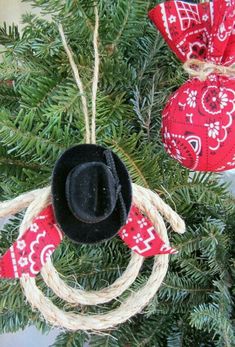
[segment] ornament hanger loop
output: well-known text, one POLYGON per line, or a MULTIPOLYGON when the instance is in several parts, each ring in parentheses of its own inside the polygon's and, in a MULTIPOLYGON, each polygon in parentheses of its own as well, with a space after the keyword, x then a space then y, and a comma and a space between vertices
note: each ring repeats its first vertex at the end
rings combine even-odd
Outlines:
POLYGON ((73 72, 74 78, 78 88, 81 95, 82 106, 85 123, 85 140, 88 145, 89 143, 96 144, 96 101, 98 85, 99 77, 99 68, 100 60, 98 48, 98 37, 99 21, 99 17, 97 5, 94 5, 95 17, 95 24, 93 36, 93 43, 95 60, 94 61, 94 67, 92 87, 92 111, 91 126, 89 117, 90 119, 88 108, 88 104, 86 95, 83 84, 77 65, 76 65, 73 57, 73 53, 67 42, 64 32, 62 24, 58 24, 58 29, 60 34, 63 45, 73 72))

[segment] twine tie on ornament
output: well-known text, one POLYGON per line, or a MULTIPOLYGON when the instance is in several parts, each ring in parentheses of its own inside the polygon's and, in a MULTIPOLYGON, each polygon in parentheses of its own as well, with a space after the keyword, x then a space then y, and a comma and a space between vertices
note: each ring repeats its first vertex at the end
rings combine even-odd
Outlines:
POLYGON ((202 61, 198 59, 188 59, 183 65, 184 70, 192 77, 198 77, 201 81, 205 81, 210 74, 224 75, 227 76, 231 77, 235 77, 235 65, 229 66, 218 65, 212 62, 202 61))
MULTIPOLYGON (((141 311, 154 296, 161 285, 168 268, 168 253, 160 256, 155 256, 152 272, 145 284, 141 288, 134 292, 130 290, 130 295, 124 299, 119 307, 102 314, 94 314, 88 315, 65 311, 59 308, 46 297, 36 284, 35 278, 25 277, 20 278, 20 282, 28 301, 32 307, 38 309, 50 324, 72 330, 101 331, 112 328, 119 324, 124 322, 141 311)), ((137 277, 143 263, 144 258, 138 254, 132 252, 130 261, 125 271, 114 283, 98 291, 87 291, 69 286, 60 276, 49 258, 41 270, 41 274, 47 286, 59 297, 72 305, 96 305, 103 304, 115 299, 128 289, 137 277)), ((58 27, 62 42, 68 58, 81 98, 85 127, 85 143, 96 143, 96 100, 99 76, 99 63, 98 40, 99 19, 97 6, 94 6, 95 16, 95 23, 93 41, 95 61, 92 88, 92 112, 90 118, 88 107, 88 103, 82 80, 74 60, 72 51, 68 44, 61 23, 58 27)), ((158 230, 160 236, 167 245, 169 243, 166 226, 163 217, 168 221, 174 231, 182 234, 185 230, 184 221, 155 193, 136 184, 132 184, 133 192, 133 202, 150 220, 158 230)), ((31 225, 33 219, 51 202, 51 188, 47 187, 23 194, 12 200, 0 203, 0 217, 4 217, 14 213, 16 214, 28 206, 19 230, 19 239, 31 225)))

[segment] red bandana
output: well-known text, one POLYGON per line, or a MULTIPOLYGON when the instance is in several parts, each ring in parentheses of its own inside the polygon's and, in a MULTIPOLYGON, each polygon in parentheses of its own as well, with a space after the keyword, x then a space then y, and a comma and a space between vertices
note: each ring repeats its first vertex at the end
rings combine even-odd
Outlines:
MULTIPOLYGON (((63 235, 56 224, 53 212, 52 205, 50 205, 41 212, 33 221, 31 225, 25 232, 23 236, 18 239, 0 259, 0 278, 18 278, 25 276, 35 277, 40 272, 42 267, 62 241, 63 235)), ((123 239, 127 246, 140 255, 148 257, 158 254, 170 254, 177 253, 175 250, 168 246, 160 239, 150 221, 145 217, 141 213, 135 206, 132 206, 127 223, 119 232, 120 237, 123 239)))
MULTIPOLYGON (((222 76, 213 73, 204 81, 194 78, 188 81, 171 96, 163 112, 162 135, 164 146, 167 152, 184 166, 191 169, 201 171, 222 171, 235 168, 235 140, 234 136, 235 128, 235 77, 222 76)), ((194 4, 181 1, 169 1, 159 5, 149 12, 149 17, 157 27, 172 50, 182 62, 192 59, 198 59, 202 61, 212 62, 218 65, 230 66, 235 63, 235 0, 214 0, 213 3, 194 4)))
POLYGON ((25 274, 27 274, 33 277, 39 273, 42 267, 63 239, 63 235, 57 226, 54 217, 52 207, 51 205, 46 208, 34 219, 32 224, 26 231, 23 236, 18 239, 2 257, 0 260, 0 277, 5 278, 18 278, 25 274))
POLYGON ((137 207, 133 206, 132 207, 126 224, 118 233, 121 238, 127 245, 130 248, 135 252, 142 256, 147 257, 154 256, 158 254, 173 254, 177 253, 177 251, 164 243, 157 234, 157 233, 149 219, 143 216, 137 207))

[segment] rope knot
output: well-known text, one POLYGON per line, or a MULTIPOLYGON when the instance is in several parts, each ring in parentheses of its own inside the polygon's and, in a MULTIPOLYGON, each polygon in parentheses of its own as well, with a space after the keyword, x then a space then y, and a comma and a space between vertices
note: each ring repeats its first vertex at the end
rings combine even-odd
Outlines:
POLYGON ((235 77, 235 65, 228 66, 218 65, 212 62, 202 61, 198 59, 189 59, 184 63, 183 67, 186 72, 192 77, 198 77, 201 81, 205 81, 210 74, 215 73, 215 74, 228 76, 235 77))

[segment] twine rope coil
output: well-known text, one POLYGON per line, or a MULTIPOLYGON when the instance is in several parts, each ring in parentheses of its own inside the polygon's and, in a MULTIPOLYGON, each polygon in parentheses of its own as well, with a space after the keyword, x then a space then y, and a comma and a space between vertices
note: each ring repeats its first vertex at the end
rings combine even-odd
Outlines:
MULTIPOLYGON (((144 286, 136 292, 132 292, 125 301, 123 301, 119 307, 104 314, 94 315, 86 315, 76 314, 72 312, 65 312, 57 307, 47 298, 44 295, 36 285, 34 278, 21 278, 21 283, 28 301, 42 313, 45 319, 55 326, 62 326, 70 330, 76 330, 80 329, 85 330, 100 331, 111 328, 125 321, 142 310, 148 303, 155 294, 162 282, 166 274, 168 267, 168 255, 155 256, 152 273, 144 286)), ((134 186, 134 201, 143 213, 147 212, 147 216, 152 222, 165 242, 169 243, 165 224, 160 214, 153 205, 153 193, 151 192, 149 197, 146 189, 139 186, 134 186)), ((107 302, 107 291, 109 291, 109 300, 115 299, 117 293, 119 296, 126 288, 125 281, 126 277, 126 273, 124 272, 122 280, 118 287, 112 286, 97 292, 93 292, 79 291, 79 295, 73 298, 69 290, 64 292, 64 300, 78 304, 85 303, 93 296, 93 304, 95 304, 107 302)), ((32 202, 26 214, 21 226, 21 230, 25 230, 31 223, 33 218, 43 206, 40 206, 41 196, 32 202)), ((178 219, 176 226, 182 226, 181 232, 184 231, 184 222, 172 211, 173 220, 168 221, 174 223, 178 219)), ((136 269, 136 273, 140 269, 138 260, 143 257, 136 254, 135 261, 132 265, 132 269, 136 269)), ((48 285, 54 290, 54 279, 51 275, 48 285)), ((170 212, 166 211, 167 215, 170 212)), ((156 198, 156 205, 158 203, 156 198)), ((164 209, 164 202, 162 208, 164 209)))
MULTIPOLYGON (((52 303, 42 292, 37 286, 34 278, 22 277, 20 281, 25 293, 27 299, 33 307, 37 308, 41 312, 45 319, 53 325, 63 327, 70 330, 76 330, 80 329, 85 330, 99 331, 112 328, 128 319, 142 310, 148 303, 155 294, 162 282, 166 274, 168 266, 168 255, 155 256, 152 273, 144 286, 138 292, 132 292, 126 300, 122 302, 119 307, 104 314, 94 315, 83 315, 61 310, 52 303)), ((146 214, 158 231, 164 242, 169 243, 166 229, 164 221, 158 210, 164 215, 175 231, 181 233, 186 229, 183 221, 169 206, 165 204, 157 194, 147 189, 133 184, 134 202, 141 211, 146 214)), ((93 305, 107 302, 121 295, 127 288, 125 281, 129 279, 131 272, 126 270, 120 278, 112 285, 97 292, 93 291, 73 290, 66 285, 59 277, 59 281, 56 291, 54 283, 57 279, 44 267, 44 272, 47 277, 48 285, 58 294, 57 291, 61 284, 65 286, 62 290, 62 294, 58 295, 69 303, 80 304, 92 304, 88 302, 91 298, 93 305)), ((28 193, 28 200, 31 196, 31 201, 20 227, 19 238, 32 223, 33 218, 37 216, 40 211, 49 204, 51 199, 49 187, 40 190, 28 193)), ((0 208, 3 217, 7 216, 12 209, 18 212, 22 209, 22 203, 19 198, 8 201, 8 206, 2 209, 0 204, 0 208)), ((129 283, 135 279, 139 271, 140 264, 142 264, 143 257, 132 253, 131 266, 130 270, 134 270, 135 274, 129 283)), ((23 194, 24 199, 27 194, 23 194)))
MULTIPOLYGON (((138 275, 144 259, 138 255, 132 252, 130 262, 122 275, 111 285, 99 291, 86 291, 79 289, 72 288, 65 283, 53 266, 50 260, 45 264, 41 272, 46 284, 61 298, 72 304, 95 305, 105 303, 110 301, 121 295, 134 281, 138 275)), ((155 220, 154 226, 155 226, 164 239, 164 232, 161 234, 161 225, 164 230, 164 227, 157 211, 159 211, 171 225, 173 229, 178 233, 183 233, 185 230, 185 225, 181 218, 155 193, 143 187, 133 184, 133 195, 134 202, 152 221, 155 220)), ((17 213, 30 204, 27 212, 32 218, 27 223, 20 227, 19 237, 21 237, 32 222, 33 217, 37 216, 45 206, 51 202, 50 191, 50 187, 37 190, 24 194, 14 199, 0 204, 1 217, 5 217, 11 214, 13 210, 17 213), (33 201, 36 201, 33 205, 33 201)))
POLYGON ((219 75, 223 75, 233 77, 235 77, 235 65, 229 66, 218 65, 212 62, 202 61, 198 59, 188 59, 183 65, 184 70, 192 77, 198 77, 201 81, 205 81, 210 74, 214 73, 219 75))
MULTIPOLYGON (((130 262, 124 273, 111 285, 99 291, 87 291, 72 288, 65 283, 60 277, 58 273, 50 261, 44 266, 41 272, 43 278, 46 284, 61 298, 72 304, 95 305, 105 303, 110 301, 121 295, 124 291, 128 289, 135 280, 138 275, 144 259, 136 254, 132 253, 130 262)), ((154 219, 156 212, 156 210, 162 213, 164 217, 168 220, 174 230, 179 233, 184 232, 185 228, 184 224, 177 214, 154 193, 149 190, 134 184, 133 183, 134 199, 134 203, 141 208, 141 209, 150 219, 154 219), (142 203, 144 198, 145 204, 142 203)), ((155 226, 158 231, 158 224, 155 226)))
MULTIPOLYGON (((104 314, 92 315, 82 315, 63 311, 53 304, 42 292, 37 286, 34 278, 24 277, 20 279, 21 285, 30 304, 41 312, 44 318, 53 325, 65 328, 71 330, 83 330, 100 331, 112 328, 128 319, 142 310, 156 293, 162 282, 166 274, 168 266, 168 255, 155 256, 152 272, 147 282, 142 288, 135 292, 131 292, 127 299, 123 301, 119 307, 104 314)), ((71 304, 94 305, 105 303, 117 298, 130 287, 138 275, 144 260, 143 257, 132 252, 130 261, 126 269, 120 277, 112 284, 98 291, 87 291, 70 287, 65 283, 56 270, 50 260, 44 265, 41 271, 42 276, 45 282, 54 292, 58 296, 62 299, 71 304)), ((150 219, 162 238, 166 244, 169 244, 166 227, 162 215, 168 221, 176 232, 181 233, 185 232, 185 225, 183 221, 156 193, 135 184, 133 184, 133 199, 136 206, 150 219)), ((95 57, 92 90, 92 107, 91 128, 87 99, 81 78, 77 67, 74 61, 73 54, 67 43, 61 23, 58 27, 62 42, 72 69, 75 81, 80 92, 86 132, 85 137, 86 143, 96 143, 96 98, 98 86, 99 70, 98 33, 99 21, 98 10, 95 5, 95 23, 93 41, 95 57)), ((51 188, 47 187, 26 193, 10 201, 0 203, 0 217, 4 217, 18 212, 27 207, 28 207, 19 230, 19 237, 23 235, 34 219, 41 211, 45 207, 51 203, 51 188)))

